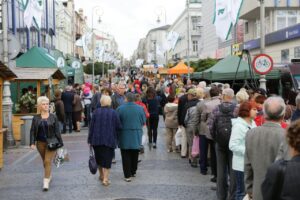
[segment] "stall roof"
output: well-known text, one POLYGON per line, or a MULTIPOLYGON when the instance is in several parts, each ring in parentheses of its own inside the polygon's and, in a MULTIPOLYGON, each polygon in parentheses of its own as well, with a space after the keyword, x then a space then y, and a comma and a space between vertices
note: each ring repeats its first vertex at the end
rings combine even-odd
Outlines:
MULTIPOLYGON (((229 56, 221 60, 212 67, 202 72, 197 72, 192 74, 192 78, 196 79, 217 80, 232 80, 236 78, 238 80, 248 79, 252 78, 250 76, 249 67, 248 63, 241 59, 241 63, 237 75, 236 73, 239 61, 240 61, 240 57, 236 56, 229 56)), ((278 69, 274 69, 268 74, 266 75, 267 79, 278 79, 280 76, 280 72, 278 69)), ((255 78, 257 78, 260 76, 257 74, 255 74, 255 78)))
POLYGON ((17 77, 15 73, 9 68, 0 61, 0 77, 4 79, 9 78, 15 78, 17 77))
POLYGON ((180 61, 176 66, 168 70, 168 74, 188 74, 189 72, 192 73, 194 72, 194 69, 185 65, 184 61, 180 61))
POLYGON ((28 68, 57 68, 57 64, 55 58, 48 53, 46 49, 38 47, 32 47, 32 48, 18 58, 16 60, 16 65, 17 67, 28 68))
POLYGON ((55 68, 56 69, 48 68, 22 68, 14 67, 16 68, 12 68, 12 70, 17 76, 16 80, 46 80, 50 78, 51 76, 54 80, 55 79, 61 80, 66 78, 65 77, 61 71, 59 69, 55 68))

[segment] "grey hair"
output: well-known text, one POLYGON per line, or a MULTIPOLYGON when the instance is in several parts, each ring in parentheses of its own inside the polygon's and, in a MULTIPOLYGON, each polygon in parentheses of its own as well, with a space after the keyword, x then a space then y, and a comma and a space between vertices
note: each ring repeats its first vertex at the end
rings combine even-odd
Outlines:
POLYGON ((128 94, 127 92, 125 96, 127 101, 128 102, 134 102, 136 98, 134 94, 130 92, 128 92, 128 94))
POLYGON ((231 88, 227 88, 223 90, 222 93, 223 95, 233 98, 234 96, 234 92, 231 88))
POLYGON ((284 98, 282 98, 278 96, 274 96, 266 99, 263 105, 263 111, 266 119, 270 120, 279 121, 283 118, 285 113, 286 107, 285 103, 283 99, 284 98))
POLYGON ((111 101, 112 103, 111 97, 106 95, 102 95, 100 101, 101 107, 110 107, 111 105, 111 101))
POLYGON ((299 108, 300 108, 300 92, 296 97, 295 99, 296 107, 299 108))

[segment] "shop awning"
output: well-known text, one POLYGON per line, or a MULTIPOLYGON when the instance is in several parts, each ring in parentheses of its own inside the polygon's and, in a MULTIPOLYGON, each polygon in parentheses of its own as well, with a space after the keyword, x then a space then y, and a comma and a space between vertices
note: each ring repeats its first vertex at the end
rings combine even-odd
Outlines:
POLYGON ((17 77, 15 73, 9 68, 0 61, 0 77, 4 79, 4 80, 7 79, 15 78, 17 77))
MULTIPOLYGON (((192 74, 191 78, 196 79, 201 79, 218 81, 227 80, 234 80, 236 77, 236 80, 251 79, 251 77, 248 63, 243 60, 241 60, 240 66, 237 73, 237 70, 240 59, 240 57, 236 56, 228 56, 220 61, 212 67, 202 72, 196 72, 192 74)), ((279 79, 280 77, 280 70, 276 69, 274 69, 265 77, 268 79, 279 79)), ((254 73, 255 77, 255 78, 259 78, 259 75, 254 73)))
POLYGON ((168 74, 184 74, 193 73, 194 71, 194 69, 185 65, 184 61, 179 62, 175 67, 174 67, 168 70, 168 74))
POLYGON ((38 47, 32 47, 32 48, 18 58, 16 60, 16 65, 17 67, 28 68, 57 68, 57 64, 55 58, 54 58, 48 53, 46 49, 38 47))
POLYGON ((59 69, 55 68, 56 69, 48 68, 45 69, 41 68, 25 68, 13 67, 15 68, 11 68, 11 69, 17 76, 16 80, 48 80, 51 76, 53 79, 57 79, 60 80, 65 79, 65 77, 61 71, 59 69))

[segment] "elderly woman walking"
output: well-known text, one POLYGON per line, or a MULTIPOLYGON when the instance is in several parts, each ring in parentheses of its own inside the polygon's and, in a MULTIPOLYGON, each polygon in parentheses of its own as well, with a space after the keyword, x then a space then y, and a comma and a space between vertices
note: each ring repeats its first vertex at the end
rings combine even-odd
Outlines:
POLYGON ((49 147, 50 141, 59 145, 59 146, 63 146, 63 142, 60 134, 59 123, 56 115, 49 113, 49 100, 46 96, 42 96, 37 99, 38 114, 33 117, 32 125, 30 132, 30 143, 31 149, 37 149, 43 161, 44 169, 43 191, 48 191, 52 176, 51 175, 51 167, 52 161, 56 152, 56 148, 49 147))
POLYGON ((146 121, 145 113, 142 107, 134 103, 135 99, 135 95, 132 93, 126 93, 126 103, 122 105, 117 109, 121 122, 122 126, 122 130, 119 135, 119 147, 121 151, 123 170, 125 179, 126 182, 130 182, 132 177, 136 175, 138 160, 139 150, 141 145, 143 132, 142 128, 146 121))
POLYGON ((114 149, 116 148, 117 140, 117 132, 121 127, 120 119, 116 111, 111 108, 111 101, 112 101, 110 97, 103 94, 100 100, 101 108, 99 108, 94 111, 89 130, 88 143, 93 146, 97 163, 99 167, 100 180, 104 186, 108 186, 110 184, 109 179, 109 171, 111 167, 113 156, 114 158, 114 149))

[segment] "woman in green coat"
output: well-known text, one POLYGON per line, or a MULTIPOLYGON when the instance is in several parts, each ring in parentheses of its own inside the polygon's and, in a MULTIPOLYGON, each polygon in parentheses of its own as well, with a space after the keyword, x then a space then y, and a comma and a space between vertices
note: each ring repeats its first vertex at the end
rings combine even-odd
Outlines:
POLYGON ((119 146, 121 150, 122 161, 124 176, 126 182, 131 182, 131 177, 135 176, 137 169, 139 150, 142 142, 142 138, 143 132, 142 128, 146 121, 145 113, 142 107, 134 103, 135 99, 135 95, 132 93, 126 93, 126 103, 122 105, 117 109, 120 119, 122 125, 122 129, 118 136, 119 146))

